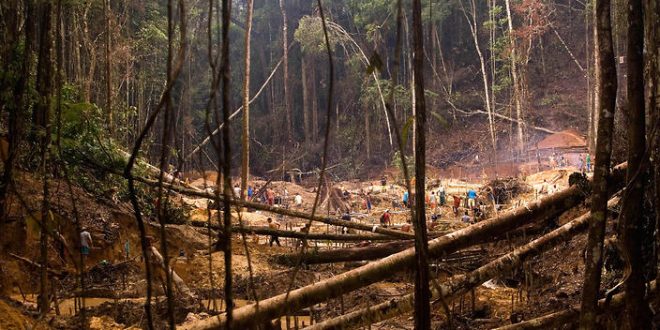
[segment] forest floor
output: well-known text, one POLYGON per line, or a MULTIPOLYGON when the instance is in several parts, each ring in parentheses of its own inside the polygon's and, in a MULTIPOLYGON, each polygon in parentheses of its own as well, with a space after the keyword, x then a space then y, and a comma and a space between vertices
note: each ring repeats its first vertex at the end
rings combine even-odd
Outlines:
MULTIPOLYGON (((73 220, 77 218, 92 234, 95 245, 85 263, 85 317, 76 312, 79 308, 75 297, 80 296, 76 269, 71 261, 76 249, 72 243, 67 248, 57 244, 51 244, 49 266, 55 273, 51 278, 54 285, 53 311, 40 322, 35 321, 38 284, 38 268, 9 255, 0 255, 0 329, 27 329, 38 323, 41 328, 79 329, 83 322, 93 329, 143 328, 146 324, 143 305, 146 289, 137 227, 129 204, 102 194, 95 196, 76 186, 72 187, 75 201, 71 200, 68 185, 61 180, 51 180, 52 204, 55 225, 67 243, 76 242, 77 230, 73 220)), ((586 238, 583 234, 528 261, 513 273, 489 281, 475 289, 473 306, 470 294, 450 301, 453 328, 489 328, 510 323, 511 318, 526 319, 578 305, 583 270, 582 249, 586 238)), ((240 305, 251 303, 255 298, 262 299, 286 292, 289 287, 296 288, 320 281, 355 267, 356 263, 341 263, 304 266, 292 281, 293 268, 273 262, 272 255, 295 252, 297 239, 281 238, 282 246, 270 247, 266 236, 235 234, 232 240, 232 273, 234 277, 234 295, 240 305)), ((166 226, 167 254, 175 271, 200 299, 196 304, 177 297, 174 316, 178 325, 218 314, 223 308, 223 284, 224 278, 223 253, 211 250, 218 234, 205 228, 171 224, 166 226)), ((389 169, 374 177, 386 176, 389 182, 383 187, 379 180, 335 182, 333 186, 352 195, 341 202, 352 211, 353 221, 378 226, 380 214, 388 208, 393 212, 393 228, 400 228, 409 217, 409 211, 398 204, 404 190, 389 169), (368 191, 374 208, 367 211, 364 196, 368 191)), ((20 173, 17 179, 18 198, 12 200, 11 224, 5 225, 5 234, 15 239, 3 241, 5 251, 32 260, 38 260, 38 214, 42 184, 30 174, 20 173)), ((303 327, 311 322, 330 318, 404 294, 412 290, 412 273, 407 271, 392 276, 386 281, 373 284, 291 316, 288 323, 303 327)), ((560 190, 568 187, 568 176, 575 168, 546 170, 525 176, 519 183, 525 187, 508 202, 499 206, 499 213, 542 197, 538 190, 560 190)), ((433 275, 440 279, 473 269, 528 241, 530 237, 517 237, 481 245, 479 257, 463 263, 431 262, 433 275)), ((233 213, 236 225, 239 217, 245 226, 267 226, 266 218, 271 216, 287 230, 300 230, 306 220, 275 216, 259 211, 233 213)), ((447 194, 464 196, 467 189, 483 190, 488 182, 482 179, 464 180, 442 176, 432 173, 431 187, 441 184, 447 187, 447 194)), ((302 211, 311 212, 316 187, 284 182, 271 182, 270 186, 277 196, 284 196, 285 188, 290 200, 297 192, 303 199, 302 211)), ((190 220, 216 221, 215 212, 206 210, 208 200, 174 197, 175 204, 190 210, 190 220)), ((440 215, 439 231, 454 230, 466 227, 452 211, 450 197, 447 204, 429 212, 440 215)), ((154 306, 157 328, 165 327, 167 308, 161 279, 154 280, 154 306)), ((412 329, 412 316, 405 315, 373 325, 374 329, 412 329)), ((543 224, 539 231, 544 232, 577 216, 586 210, 583 206, 564 213, 556 223, 543 224)), ((311 249, 326 250, 376 243, 334 243, 314 241, 311 249)), ((438 306, 433 309, 434 321, 440 329, 449 327, 445 312, 438 306)), ((329 207, 330 199, 322 198, 318 213, 339 216, 336 203, 329 207)), ((155 246, 161 248, 157 221, 148 218, 147 233, 156 238, 155 246)), ((208 175, 191 179, 191 185, 201 188, 216 181, 214 176, 208 175)), ((315 223, 310 230, 314 233, 339 233, 340 229, 315 223)), ((612 271, 604 276, 603 287, 611 287, 620 274, 612 271)), ((264 185, 265 181, 253 180, 253 186, 264 185)), ((496 211, 489 207, 486 214, 491 217, 496 211)), ((282 328, 286 328, 287 319, 281 319, 282 328)))

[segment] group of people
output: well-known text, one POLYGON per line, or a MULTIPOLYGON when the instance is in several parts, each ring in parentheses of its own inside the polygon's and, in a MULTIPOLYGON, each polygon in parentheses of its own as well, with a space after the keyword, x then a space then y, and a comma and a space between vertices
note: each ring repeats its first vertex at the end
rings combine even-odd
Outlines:
MULTIPOLYGON (((549 161, 552 168, 558 168, 566 167, 571 165, 567 158, 562 154, 557 154, 557 152, 553 152, 549 157, 549 161)), ((588 153, 579 155, 578 162, 578 168, 580 172, 584 173, 588 173, 592 171, 592 162, 591 155, 588 153)))
MULTIPOLYGON (((277 196, 274 190, 269 187, 262 191, 258 185, 256 189, 249 185, 246 192, 247 200, 251 201, 256 199, 259 202, 271 206, 278 204, 284 205, 288 207, 289 197, 288 191, 285 187, 283 196, 277 196)), ((295 207, 300 209, 303 205, 303 199, 300 193, 296 193, 294 196, 293 201, 295 207)), ((236 184, 233 189, 235 196, 238 197, 241 195, 241 190, 240 185, 236 184)))

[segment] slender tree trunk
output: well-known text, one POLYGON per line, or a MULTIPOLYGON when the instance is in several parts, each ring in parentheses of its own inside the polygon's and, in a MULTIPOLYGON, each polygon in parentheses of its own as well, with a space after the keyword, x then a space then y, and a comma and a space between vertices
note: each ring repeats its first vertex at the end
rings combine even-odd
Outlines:
POLYGON ((244 66, 245 68, 243 86, 243 117, 242 152, 241 175, 241 199, 245 200, 247 196, 247 191, 249 176, 249 164, 250 142, 249 120, 250 114, 250 55, 253 8, 253 0, 247 0, 247 5, 244 53, 244 66))
POLYGON ((511 49, 510 55, 511 65, 511 71, 513 80, 514 96, 514 103, 516 108, 517 130, 517 137, 518 143, 517 154, 522 155, 524 148, 523 128, 521 95, 520 84, 518 77, 516 49, 515 39, 513 33, 513 25, 510 4, 510 0, 505 0, 506 9, 507 15, 509 40, 511 49))
POLYGON ((628 155, 627 187, 620 222, 622 238, 623 255, 627 262, 627 278, 624 284, 627 294, 625 300, 626 304, 623 322, 623 329, 651 329, 651 312, 647 303, 644 299, 639 299, 645 295, 645 272, 644 268, 646 251, 643 245, 645 233, 644 197, 648 166, 648 154, 646 154, 646 123, 645 118, 643 46, 644 44, 642 0, 629 0, 627 4, 628 11, 627 56, 627 71, 628 155))
POLYGON ((597 79, 596 84, 596 91, 597 97, 595 107, 599 111, 598 124, 598 136, 596 146, 595 163, 592 187, 592 200, 591 204, 592 220, 590 224, 586 249, 585 270, 582 295, 580 325, 581 329, 594 329, 597 313, 597 304, 601 279, 603 243, 607 213, 607 198, 608 182, 610 175, 610 162, 612 147, 612 138, 617 89, 616 67, 613 48, 610 15, 610 0, 596 0, 595 13, 595 53, 596 63, 595 67, 597 79))
POLYGON ((309 117, 309 103, 308 78, 307 67, 308 61, 303 53, 301 56, 301 73, 302 83, 301 81, 302 89, 302 93, 303 103, 302 107, 303 121, 304 141, 308 143, 311 139, 309 117))
POLYGON ((53 80, 52 46, 53 39, 52 32, 52 4, 48 2, 37 3, 37 8, 40 26, 39 47, 39 58, 37 72, 36 90, 39 96, 34 112, 34 125, 39 131, 39 140, 41 151, 41 168, 43 180, 43 197, 41 210, 40 259, 41 264, 40 279, 40 292, 38 302, 40 314, 44 317, 49 309, 50 298, 49 300, 50 290, 47 270, 48 266, 48 238, 47 231, 49 227, 48 220, 50 216, 49 189, 48 185, 49 169, 49 151, 51 139, 50 112, 53 80))
POLYGON ((285 105, 286 123, 286 136, 288 144, 292 142, 292 100, 289 82, 288 57, 288 25, 285 0, 279 0, 279 4, 282 17, 282 37, 283 59, 283 74, 284 80, 283 84, 285 105))
MULTIPOLYGON (((221 157, 222 163, 223 185, 222 194, 225 200, 223 212, 223 218, 224 234, 220 238, 222 251, 224 252, 224 290, 226 311, 227 315, 226 324, 227 329, 233 328, 233 318, 232 318, 234 306, 233 293, 231 233, 231 204, 227 198, 232 195, 231 182, 231 145, 229 125, 224 125, 222 129, 222 153, 221 157)), ((230 92, 231 87, 230 83, 231 73, 230 75, 229 29, 231 17, 231 8, 232 2, 229 0, 222 0, 222 40, 221 51, 222 97, 222 112, 223 122, 228 123, 230 114, 230 92)))
POLYGON ((104 0, 103 3, 104 8, 105 28, 105 51, 106 97, 106 111, 107 127, 110 134, 113 134, 114 128, 114 122, 112 104, 112 85, 111 62, 110 50, 111 48, 110 21, 110 0, 104 0))
POLYGON ((312 110, 311 123, 311 131, 312 140, 314 143, 318 142, 319 130, 319 119, 318 106, 317 83, 317 74, 315 64, 315 59, 311 57, 311 66, 308 68, 311 72, 311 82, 310 80, 311 88, 311 106, 312 110))
POLYGON ((470 28, 475 48, 479 58, 484 88, 484 93, 486 105, 486 109, 488 114, 489 126, 493 151, 496 151, 496 137, 494 125, 493 107, 491 101, 488 79, 488 75, 486 68, 485 60, 480 47, 478 39, 478 29, 476 8, 476 4, 474 0, 471 0, 471 12, 472 20, 468 15, 463 5, 463 0, 460 1, 461 8, 470 28))
POLYGON ((426 225, 425 202, 426 177, 425 172, 426 160, 425 155, 426 141, 425 137, 426 129, 426 105, 424 91, 424 65, 423 32, 421 12, 421 0, 413 0, 412 7, 413 53, 413 67, 415 86, 416 110, 415 119, 416 135, 415 153, 416 201, 414 211, 415 249, 416 266, 415 271, 415 329, 430 329, 431 325, 430 308, 430 302, 428 252, 428 237, 426 225))

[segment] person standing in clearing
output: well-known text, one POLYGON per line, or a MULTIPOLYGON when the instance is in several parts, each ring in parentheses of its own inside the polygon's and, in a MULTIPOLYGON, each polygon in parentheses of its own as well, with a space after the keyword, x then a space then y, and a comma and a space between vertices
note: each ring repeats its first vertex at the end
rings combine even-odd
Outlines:
POLYGON ((296 193, 294 199, 294 203, 297 209, 298 208, 302 208, 302 206, 303 200, 301 195, 299 194, 301 193, 296 193))
POLYGON ((388 227, 391 223, 391 216, 388 208, 382 215, 380 219, 380 224, 384 227, 388 227))
MULTIPOLYGON (((297 250, 299 246, 302 250, 303 249, 308 247, 308 243, 306 239, 302 238, 298 241, 297 247, 296 245, 296 250, 297 250)), ((300 232, 307 234, 310 232, 310 227, 311 227, 309 223, 306 223, 300 230, 300 232)))
POLYGON ((446 204, 446 194, 445 187, 442 185, 441 185, 438 192, 439 197, 440 201, 440 205, 443 206, 446 204))
POLYGON ((80 237, 81 253, 83 257, 84 258, 88 257, 90 252, 90 248, 93 246, 93 242, 91 234, 88 232, 86 227, 82 227, 81 230, 80 237))
POLYGON ((586 157, 586 170, 588 173, 591 172, 591 158, 590 154, 587 154, 586 157))
POLYGON ((403 194, 402 201, 405 208, 407 208, 408 207, 409 195, 408 191, 406 189, 403 194))
POLYGON ((453 211, 456 217, 457 215, 458 217, 461 201, 461 197, 457 195, 453 195, 453 211))
POLYGON ((247 190, 247 194, 248 200, 251 200, 253 196, 254 192, 254 191, 251 185, 249 185, 247 190))
POLYGON ((476 206, 476 202, 477 194, 475 190, 471 189, 469 189, 467 194, 468 200, 468 207, 472 209, 473 208, 476 206))
POLYGON ((269 206, 273 206, 274 204, 275 197, 274 196, 274 191, 270 188, 268 188, 266 192, 267 203, 269 206))
POLYGON ((437 195, 436 197, 435 192, 431 192, 430 201, 430 206, 431 210, 435 211, 437 207, 437 195))
POLYGON ((240 185, 236 184, 233 189, 234 189, 234 194, 235 196, 233 197, 240 197, 241 191, 240 185))
MULTIPOLYGON (((268 226, 270 229, 279 230, 281 225, 277 222, 274 222, 271 217, 267 218, 268 226)), ((277 243, 278 246, 281 246, 279 239, 280 238, 276 235, 271 235, 269 242, 269 246, 273 247, 272 246, 274 242, 277 243)))

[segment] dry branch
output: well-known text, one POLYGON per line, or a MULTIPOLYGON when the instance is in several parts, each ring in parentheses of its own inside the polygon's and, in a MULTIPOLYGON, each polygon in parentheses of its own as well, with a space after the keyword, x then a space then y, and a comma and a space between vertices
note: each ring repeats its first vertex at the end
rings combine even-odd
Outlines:
MULTIPOLYGON (((254 304, 235 309, 232 314, 233 326, 240 328, 248 328, 255 325, 347 293, 385 279, 397 272, 414 266, 415 254, 414 249, 410 248, 380 260, 299 289, 264 300, 259 302, 258 312, 254 304)), ((439 257, 486 240, 493 236, 532 222, 547 219, 558 215, 584 201, 585 193, 575 186, 569 188, 498 216, 433 240, 429 242, 429 257, 439 257)), ((181 329, 214 329, 223 328, 226 323, 226 313, 215 317, 193 323, 181 329)), ((622 178, 622 170, 614 171, 614 178, 622 178)), ((621 165, 619 169, 626 167, 621 165)))

